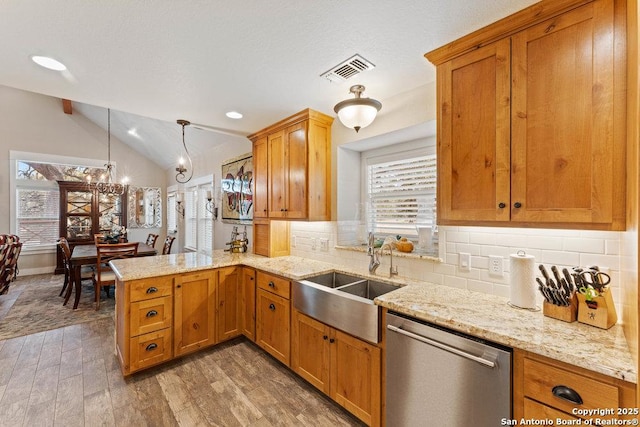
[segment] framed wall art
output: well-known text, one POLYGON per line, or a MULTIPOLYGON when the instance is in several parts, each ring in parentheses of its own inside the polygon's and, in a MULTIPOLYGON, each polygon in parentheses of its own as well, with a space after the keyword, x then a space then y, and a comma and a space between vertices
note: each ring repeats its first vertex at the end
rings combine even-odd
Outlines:
POLYGON ((253 196, 252 192, 253 170, 253 160, 251 152, 246 154, 226 161, 222 164, 221 184, 222 200, 221 206, 223 222, 232 223, 251 224, 253 217, 253 196))

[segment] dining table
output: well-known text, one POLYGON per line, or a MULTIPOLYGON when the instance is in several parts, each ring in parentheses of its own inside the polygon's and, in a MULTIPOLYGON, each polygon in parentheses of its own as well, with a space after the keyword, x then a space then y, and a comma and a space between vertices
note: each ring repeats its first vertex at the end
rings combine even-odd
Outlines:
MULTIPOLYGON (((67 289, 63 305, 67 304, 70 298, 73 289, 75 289, 75 299, 73 309, 77 309, 79 303, 81 292, 81 268, 85 265, 93 265, 97 264, 97 248, 95 244, 87 244, 85 245, 76 245, 73 249, 69 262, 71 272, 70 283, 67 289)), ((157 254, 157 250, 141 241, 138 246, 137 257, 152 256, 157 254)))

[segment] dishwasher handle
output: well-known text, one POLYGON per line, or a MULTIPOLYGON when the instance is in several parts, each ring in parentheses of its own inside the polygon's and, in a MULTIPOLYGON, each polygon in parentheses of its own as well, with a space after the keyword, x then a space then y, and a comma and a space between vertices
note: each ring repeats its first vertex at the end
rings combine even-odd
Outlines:
POLYGON ((473 355, 461 350, 417 334, 413 333, 392 325, 387 325, 387 329, 388 329, 416 340, 433 346, 479 363, 490 368, 495 368, 495 362, 473 355))

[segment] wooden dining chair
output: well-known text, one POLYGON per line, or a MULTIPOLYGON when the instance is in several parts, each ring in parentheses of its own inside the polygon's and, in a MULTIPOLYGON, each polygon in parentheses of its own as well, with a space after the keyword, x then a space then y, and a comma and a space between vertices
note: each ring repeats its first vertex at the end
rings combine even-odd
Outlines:
POLYGON ((94 234, 94 242, 96 245, 105 243, 105 235, 103 234, 94 234))
POLYGON ((163 255, 170 254, 171 249, 173 242, 175 239, 175 237, 167 236, 164 243, 162 253, 163 255))
MULTIPOLYGON (((63 286, 59 295, 62 296, 65 291, 67 287, 72 281, 72 273, 70 261, 71 255, 71 250, 68 241, 65 237, 60 237, 57 242, 61 249, 63 263, 64 273, 64 281, 63 286)), ((92 280, 94 270, 93 266, 82 266, 81 269, 80 280, 92 280)), ((71 288, 67 291, 71 293, 71 288)))
POLYGON ((113 260, 137 256, 139 242, 132 243, 106 244, 96 245, 97 251, 97 261, 95 273, 93 275, 93 279, 95 294, 96 310, 99 310, 100 300, 100 296, 102 288, 106 288, 106 292, 108 297, 108 287, 115 284, 115 275, 108 263, 113 260))
POLYGON ((155 247, 156 241, 158 239, 159 235, 157 234, 149 233, 149 234, 146 241, 146 245, 153 247, 155 247))

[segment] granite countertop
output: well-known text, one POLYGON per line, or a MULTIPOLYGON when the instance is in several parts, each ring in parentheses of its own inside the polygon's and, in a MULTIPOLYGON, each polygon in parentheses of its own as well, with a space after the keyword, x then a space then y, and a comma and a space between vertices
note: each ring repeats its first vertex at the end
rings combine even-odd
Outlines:
POLYGON ((397 290, 376 298, 375 303, 394 311, 507 346, 520 349, 578 366, 616 378, 637 383, 637 373, 621 325, 615 325, 607 331, 577 322, 568 323, 544 316, 541 311, 535 312, 515 308, 508 305, 506 298, 403 278, 390 279, 367 274, 366 268, 348 268, 328 263, 293 256, 270 258, 249 254, 233 254, 217 250, 210 256, 188 253, 136 258, 115 261, 111 263, 118 278, 124 281, 225 267, 235 265, 244 265, 297 280, 332 271, 338 271, 400 285, 397 290))

